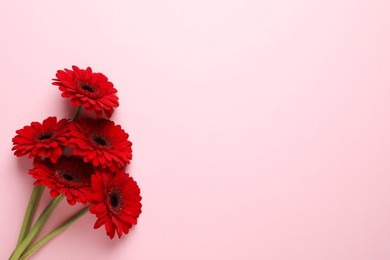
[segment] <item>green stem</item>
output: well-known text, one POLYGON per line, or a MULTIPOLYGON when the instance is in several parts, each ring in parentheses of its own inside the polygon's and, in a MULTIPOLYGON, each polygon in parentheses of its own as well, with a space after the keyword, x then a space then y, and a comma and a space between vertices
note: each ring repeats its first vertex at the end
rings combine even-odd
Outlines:
POLYGON ((34 225, 31 230, 25 238, 15 250, 9 259, 10 260, 18 260, 22 254, 35 238, 39 233, 47 221, 54 210, 64 197, 63 193, 51 201, 50 203, 44 210, 39 217, 34 225))
POLYGON ((32 221, 34 217, 42 194, 44 189, 44 186, 34 186, 33 190, 31 194, 30 199, 28 203, 20 232, 16 247, 18 247, 22 242, 24 238, 25 238, 31 227, 32 221))
POLYGON ((32 255, 35 252, 49 241, 62 232, 68 228, 68 227, 82 216, 87 213, 90 207, 91 206, 87 206, 69 218, 58 227, 54 230, 48 234, 39 241, 32 247, 29 249, 24 253, 23 254, 20 259, 22 260, 26 259, 32 255))
POLYGON ((74 116, 72 120, 72 121, 76 121, 79 117, 82 107, 83 106, 77 106, 74 116))

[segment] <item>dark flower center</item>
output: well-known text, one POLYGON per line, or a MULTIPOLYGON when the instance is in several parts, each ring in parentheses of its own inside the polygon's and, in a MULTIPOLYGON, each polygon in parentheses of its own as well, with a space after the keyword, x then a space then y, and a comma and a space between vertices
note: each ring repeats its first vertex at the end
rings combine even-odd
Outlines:
POLYGON ((94 137, 93 139, 95 143, 99 144, 101 146, 106 146, 107 144, 107 143, 103 138, 99 137, 94 137))
POLYGON ((115 189, 109 193, 108 194, 106 198, 106 202, 111 211, 115 213, 120 213, 122 209, 123 205, 122 195, 119 190, 115 189))
POLYGON ((67 181, 75 183, 80 183, 81 181, 81 179, 76 176, 76 175, 69 171, 65 170, 62 170, 60 169, 56 171, 56 174, 59 178, 64 180, 67 181))
POLYGON ((118 206, 119 202, 119 200, 117 194, 113 194, 109 197, 110 201, 110 204, 115 208, 118 206))
POLYGON ((65 173, 61 176, 63 176, 63 178, 69 181, 73 181, 74 179, 75 178, 71 175, 67 173, 65 173))
POLYGON ((39 141, 43 141, 51 138, 53 135, 52 133, 45 133, 41 134, 38 138, 39 141))
POLYGON ((91 86, 87 85, 82 85, 81 88, 86 91, 92 93, 96 92, 95 91, 91 86))

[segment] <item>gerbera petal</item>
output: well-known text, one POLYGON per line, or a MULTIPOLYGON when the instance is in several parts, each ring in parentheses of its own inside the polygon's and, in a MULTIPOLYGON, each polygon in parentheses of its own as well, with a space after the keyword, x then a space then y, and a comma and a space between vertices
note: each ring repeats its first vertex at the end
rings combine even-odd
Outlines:
POLYGON ((98 219, 97 219, 94 225, 94 229, 96 229, 100 227, 105 224, 106 220, 106 217, 98 219))

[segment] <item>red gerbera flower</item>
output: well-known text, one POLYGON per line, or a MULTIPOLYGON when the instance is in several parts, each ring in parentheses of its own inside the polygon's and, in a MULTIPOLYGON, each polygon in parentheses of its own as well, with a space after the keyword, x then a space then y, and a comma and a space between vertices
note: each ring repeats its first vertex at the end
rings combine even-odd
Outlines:
POLYGON ((29 172, 36 180, 34 185, 43 185, 49 188, 51 196, 55 197, 61 194, 65 195, 69 204, 74 205, 77 201, 86 204, 87 201, 86 194, 90 190, 91 182, 91 176, 94 172, 94 169, 91 164, 86 163, 80 158, 75 156, 67 157, 63 156, 54 164, 47 160, 34 160, 34 168, 29 172))
POLYGON ((132 157, 132 144, 128 139, 128 134, 122 129, 120 125, 116 125, 113 121, 106 119, 99 119, 95 120, 91 119, 81 119, 77 122, 73 122, 70 127, 70 138, 69 140, 70 146, 74 148, 73 154, 83 157, 85 162, 92 162, 94 167, 108 168, 112 171, 116 171, 122 168, 129 163, 132 157))
POLYGON ((102 112, 104 111, 107 117, 111 117, 115 107, 119 107, 118 98, 115 94, 117 91, 105 75, 101 73, 92 72, 92 70, 89 66, 86 70, 80 69, 76 66, 72 66, 72 70, 66 69, 57 71, 56 76, 57 77, 52 84, 59 86, 59 89, 63 92, 61 96, 65 98, 71 98, 71 105, 78 106, 84 105, 87 112, 91 112, 95 111, 98 117, 102 117, 102 112))
POLYGON ((112 239, 115 235, 115 230, 118 235, 119 239, 122 235, 122 233, 127 234, 132 226, 133 225, 137 224, 137 219, 141 212, 141 201, 140 190, 136 182, 123 170, 114 175, 106 171, 98 172, 92 176, 91 191, 88 196, 88 200, 92 205, 90 209, 91 213, 95 214, 98 218, 94 226, 95 230, 105 224, 106 234, 112 239))
POLYGON ((57 122, 57 117, 49 117, 42 122, 43 123, 33 122, 32 121, 31 126, 26 126, 22 129, 16 131, 17 135, 12 140, 14 145, 12 150, 15 150, 14 154, 19 157, 24 155, 29 154, 29 158, 36 156, 49 158, 54 164, 62 154, 62 147, 66 146, 68 142, 67 138, 69 130, 68 125, 68 119, 62 119, 57 122))

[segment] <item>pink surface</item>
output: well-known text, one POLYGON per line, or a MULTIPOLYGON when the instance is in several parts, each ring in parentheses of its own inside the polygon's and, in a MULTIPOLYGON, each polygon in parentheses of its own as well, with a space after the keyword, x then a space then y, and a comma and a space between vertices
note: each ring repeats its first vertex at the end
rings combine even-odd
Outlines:
MULTIPOLYGON (((339 0, 335 1, 305 0, 254 0, 138 1, 4 1, 0 10, 0 51, 1 85, 0 108, 2 112, 0 160, 2 168, 0 187, 2 211, 0 217, 0 259, 6 259, 14 247, 32 186, 32 179, 26 173, 32 163, 26 159, 16 159, 11 152, 11 140, 15 130, 35 120, 40 121, 50 115, 71 116, 67 101, 60 99, 60 92, 50 83, 57 69, 68 68, 73 64, 105 73, 119 90, 120 106, 113 119, 129 132, 134 145, 134 158, 130 170, 142 189, 143 211, 137 227, 124 239, 110 241, 102 229, 92 230, 94 215, 86 216, 36 254, 32 259, 151 259, 296 260, 385 260, 390 258, 390 30, 390 1, 339 0)), ((57 212, 57 218, 49 223, 49 230, 71 213, 67 205, 61 204, 57 212)), ((46 192, 44 202, 50 199, 46 192)))

